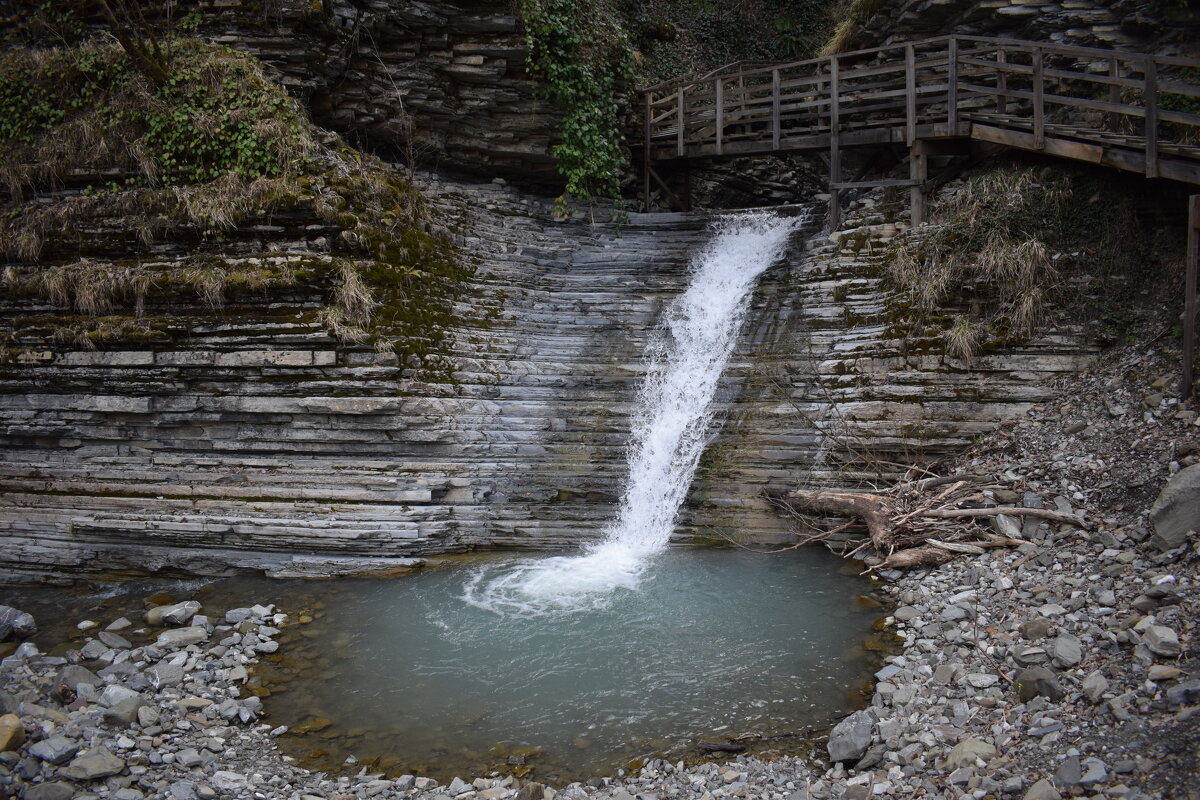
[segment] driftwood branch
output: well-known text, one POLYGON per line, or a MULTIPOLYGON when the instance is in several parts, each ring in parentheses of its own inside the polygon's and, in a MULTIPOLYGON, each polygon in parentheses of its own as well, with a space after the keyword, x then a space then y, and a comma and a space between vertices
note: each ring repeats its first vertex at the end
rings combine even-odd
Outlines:
MULTIPOLYGON (((984 491, 1002 488, 991 483, 987 477, 971 475, 951 475, 904 481, 880 492, 833 490, 800 490, 766 493, 771 502, 800 519, 810 519, 809 515, 832 515, 861 521, 867 532, 866 540, 844 544, 843 553, 849 557, 860 556, 873 569, 936 565, 964 555, 977 556, 992 548, 1021 546, 1023 539, 998 535, 978 521, 1001 515, 1037 518, 1087 529, 1088 523, 1076 515, 1058 511, 1007 506, 974 507, 991 496, 984 491)), ((825 540, 847 529, 852 522, 821 532, 804 534, 794 548, 825 540)))
POLYGON ((935 509, 922 512, 921 516, 951 519, 955 518, 982 517, 1003 515, 1018 516, 1030 516, 1073 525, 1085 529, 1089 527, 1086 521, 1074 514, 1044 509, 1012 507, 991 507, 987 508, 963 509, 935 509))

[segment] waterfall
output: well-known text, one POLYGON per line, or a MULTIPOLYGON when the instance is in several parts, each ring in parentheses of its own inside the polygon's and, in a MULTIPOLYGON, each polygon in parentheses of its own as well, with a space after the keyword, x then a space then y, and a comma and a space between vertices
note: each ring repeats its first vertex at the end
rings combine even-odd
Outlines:
POLYGON ((753 212, 719 218, 713 224, 713 234, 707 246, 692 258, 687 289, 669 304, 647 350, 648 370, 635 405, 628 455, 629 472, 618 512, 602 540, 580 555, 525 560, 476 573, 466 588, 465 601, 494 611, 531 614, 605 606, 616 588, 634 588, 653 555, 666 547, 705 445, 713 419, 712 401, 734 346, 759 276, 783 254, 789 235, 802 221, 765 212, 753 212))

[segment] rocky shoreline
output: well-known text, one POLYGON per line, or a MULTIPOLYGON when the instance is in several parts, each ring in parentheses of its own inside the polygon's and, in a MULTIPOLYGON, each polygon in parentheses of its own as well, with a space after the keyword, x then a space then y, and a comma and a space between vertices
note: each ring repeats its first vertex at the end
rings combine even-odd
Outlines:
POLYGON ((275 639, 288 617, 269 605, 232 610, 220 618, 207 618, 195 601, 152 608, 147 620, 84 621, 90 637, 79 649, 48 657, 26 641, 0 663, 0 797, 46 800, 75 797, 138 798, 414 798, 418 800, 575 800, 579 798, 770 798, 774 800, 866 800, 869 796, 1041 800, 1072 796, 1100 798, 1197 798, 1200 680, 1196 646, 1200 539, 1186 531, 1165 537, 1151 516, 1150 501, 1167 478, 1182 486, 1197 472, 1196 415, 1171 397, 1170 356, 1128 346, 1091 375, 1063 383, 1060 403, 1048 403, 955 462, 953 471, 996 478, 989 502, 1065 508, 1089 521, 1088 531, 1000 518, 1008 533, 1027 539, 1020 548, 975 555, 935 568, 888 574, 883 588, 900 604, 888 622, 903 639, 903 648, 878 672, 872 704, 841 721, 830 733, 832 767, 799 757, 749 757, 692 765, 652 759, 638 772, 552 788, 502 775, 440 783, 428 777, 330 776, 306 771, 278 749, 273 738, 284 731, 259 717, 262 704, 246 684, 255 661, 279 648, 275 639), (140 628, 146 645, 129 641, 140 628))

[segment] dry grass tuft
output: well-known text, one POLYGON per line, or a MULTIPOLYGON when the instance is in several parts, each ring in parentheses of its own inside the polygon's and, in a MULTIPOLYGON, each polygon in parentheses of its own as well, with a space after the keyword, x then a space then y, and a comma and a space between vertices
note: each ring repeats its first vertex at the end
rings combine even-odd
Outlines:
POLYGON ((1031 168, 995 169, 973 177, 935 208, 932 223, 913 230, 899 239, 885 267, 889 282, 903 293, 912 310, 908 323, 914 327, 926 327, 940 307, 967 306, 970 310, 941 321, 941 337, 950 355, 967 361, 974 357, 988 342, 1024 340, 1035 332, 1046 302, 1059 277, 1048 245, 1039 237, 1044 227, 1069 204, 1072 195, 1069 181, 1061 176, 1047 180, 1031 168))

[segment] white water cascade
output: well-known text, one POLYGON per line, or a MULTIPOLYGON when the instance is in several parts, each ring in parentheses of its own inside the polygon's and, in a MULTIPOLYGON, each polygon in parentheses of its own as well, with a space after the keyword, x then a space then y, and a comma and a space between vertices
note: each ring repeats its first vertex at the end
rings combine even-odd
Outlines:
POLYGON ((616 588, 634 588, 653 555, 666 547, 708 437, 713 417, 712 401, 736 340, 759 276, 782 255, 790 234, 802 221, 765 212, 753 212, 717 219, 709 244, 692 259, 688 289, 669 304, 648 350, 649 366, 634 410, 628 458, 629 470, 620 507, 603 540, 589 547, 582 555, 529 559, 476 573, 466 588, 465 601, 501 613, 537 614, 605 606, 616 588))

